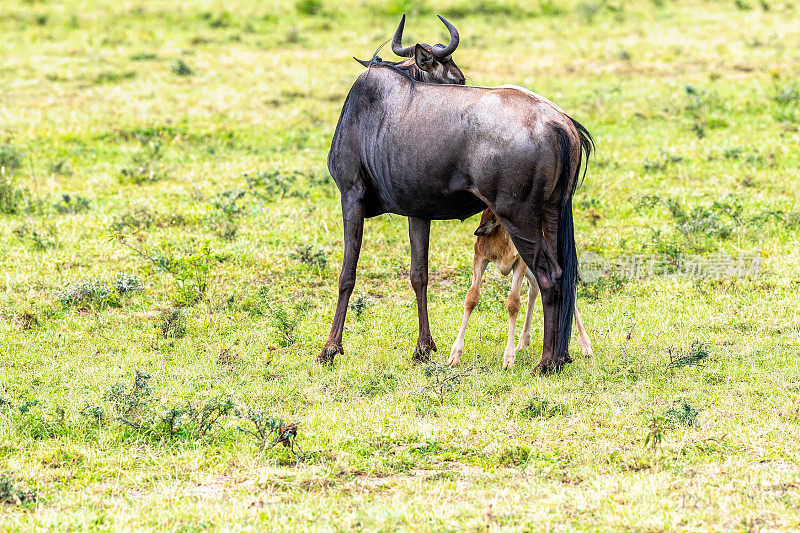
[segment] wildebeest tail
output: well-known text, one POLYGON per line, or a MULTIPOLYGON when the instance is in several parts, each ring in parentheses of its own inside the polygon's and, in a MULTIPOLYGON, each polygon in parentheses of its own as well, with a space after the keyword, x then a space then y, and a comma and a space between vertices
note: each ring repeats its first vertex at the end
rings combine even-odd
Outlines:
MULTIPOLYGON (((583 158, 585 159, 583 176, 581 178, 581 183, 585 177, 587 170, 588 170, 589 158, 595 147, 595 142, 589 131, 581 124, 577 121, 569 117, 579 134, 581 151, 583 158)), ((580 168, 580 159, 579 161, 578 168, 580 168)))
POLYGON ((575 288, 577 277, 578 263, 574 232, 572 205, 572 198, 580 174, 581 156, 585 156, 586 160, 584 170, 585 175, 589 156, 594 147, 594 140, 587 130, 578 122, 571 119, 579 133, 580 147, 578 159, 574 175, 570 172, 573 167, 571 159, 572 147, 568 133, 560 129, 561 159, 561 174, 560 178, 563 188, 561 206, 559 214, 557 233, 557 244, 558 260, 562 269, 561 288, 561 300, 559 320, 559 330, 555 356, 557 361, 571 361, 568 350, 571 334, 575 302, 575 288))

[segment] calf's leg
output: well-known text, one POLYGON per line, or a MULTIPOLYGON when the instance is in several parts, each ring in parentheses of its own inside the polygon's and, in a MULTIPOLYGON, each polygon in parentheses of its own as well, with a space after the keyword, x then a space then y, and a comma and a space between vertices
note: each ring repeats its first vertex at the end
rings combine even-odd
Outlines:
POLYGON ((593 357, 593 352, 590 339, 583 325, 578 312, 577 303, 577 298, 576 296, 575 307, 575 320, 578 331, 579 337, 579 342, 581 347, 582 355, 585 357, 593 357))
POLYGON ((362 242, 364 219, 364 208, 358 200, 348 201, 342 198, 344 243, 344 255, 342 268, 339 279, 339 292, 336 310, 329 337, 317 359, 320 364, 333 364, 336 353, 343 354, 342 337, 348 303, 355 284, 356 274, 356 269, 362 242))
POLYGON ((538 295, 538 285, 531 271, 523 264, 526 270, 525 275, 528 285, 528 303, 525 321, 519 341, 516 348, 517 351, 522 350, 530 345, 530 331, 532 323, 532 317, 535 300, 538 295))
POLYGON ((430 220, 425 220, 409 217, 409 236, 411 248, 411 284, 416 296, 418 310, 419 328, 418 340, 412 360, 417 363, 430 361, 430 351, 437 351, 430 329, 427 305, 428 259, 430 224, 430 220))
POLYGON ((465 339, 465 335, 469 318, 472 312, 478 303, 480 294, 480 287, 482 278, 489 261, 476 253, 473 260, 473 273, 471 285, 467 293, 464 305, 465 309, 458 335, 452 346, 450 356, 446 364, 452 366, 457 366, 463 353, 465 339))
POLYGON ((503 368, 506 369, 512 367, 515 361, 516 353, 514 344, 515 340, 515 328, 516 322, 521 305, 521 299, 520 295, 522 282, 527 268, 523 261, 518 260, 513 269, 512 286, 507 301, 507 308, 509 316, 508 337, 503 358, 503 368))

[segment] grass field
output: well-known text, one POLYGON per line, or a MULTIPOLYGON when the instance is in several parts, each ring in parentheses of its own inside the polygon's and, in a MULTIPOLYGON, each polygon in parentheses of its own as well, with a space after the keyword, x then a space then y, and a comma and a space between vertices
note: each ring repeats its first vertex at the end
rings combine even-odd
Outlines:
POLYGON ((701 530, 748 531, 800 529, 800 314, 800 169, 800 20, 797 1, 518 1, 188 1, 8 0, 0 4, 0 488, 0 530, 571 530, 701 530), (437 363, 418 367, 409 361, 417 336, 416 307, 408 279, 407 221, 394 215, 369 220, 341 356, 331 369, 314 364, 333 317, 342 249, 338 193, 325 168, 327 150, 346 92, 363 68, 350 57, 368 58, 393 32, 402 12, 408 12, 405 41, 441 42, 447 35, 434 13, 454 21, 463 38, 454 58, 473 85, 516 83, 553 99, 595 135, 598 148, 585 181, 574 196, 578 251, 596 253, 618 268, 578 285, 579 304, 596 356, 583 360, 574 340, 573 363, 554 376, 532 373, 541 353, 541 310, 537 304, 531 345, 508 372, 500 368, 506 330, 505 299, 509 282, 490 269, 458 371, 442 368, 459 324, 471 270, 474 219, 433 223, 429 296, 437 363), (727 256, 758 261, 747 275, 680 275, 687 263, 722 264, 727 256), (657 262, 661 273, 631 278, 630 263, 657 262))

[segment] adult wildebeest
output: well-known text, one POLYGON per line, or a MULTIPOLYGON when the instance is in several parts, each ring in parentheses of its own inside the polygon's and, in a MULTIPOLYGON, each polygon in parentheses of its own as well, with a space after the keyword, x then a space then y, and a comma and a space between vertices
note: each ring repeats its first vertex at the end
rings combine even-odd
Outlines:
MULTIPOLYGON (((509 233, 519 253, 536 277, 544 306, 544 338, 540 370, 554 369, 571 360, 568 350, 573 312, 577 263, 572 220, 572 195, 579 176, 582 156, 588 157, 594 144, 588 132, 552 102, 521 87, 503 86, 494 88, 427 83, 423 77, 435 75, 437 67, 452 62, 450 56, 458 44, 458 32, 446 21, 451 34, 450 44, 431 47, 417 44, 414 48, 414 69, 401 64, 371 60, 368 71, 360 75, 348 94, 334 134, 327 165, 341 193, 344 233, 344 259, 339 281, 339 297, 330 335, 318 359, 329 364, 337 353, 343 354, 342 335, 348 302, 354 288, 356 267, 361 247, 364 219, 389 212, 409 217, 409 234, 412 254, 411 281, 418 303, 419 335, 413 360, 425 360, 436 347, 430 332, 427 309, 428 252, 431 219, 465 219, 489 207, 509 233)), ((409 54, 401 45, 402 21, 391 46, 396 53, 409 54)))
MULTIPOLYGON (((463 353, 467 325, 471 314, 479 301, 481 280, 487 266, 491 261, 503 276, 512 273, 512 285, 507 301, 509 320, 508 337, 503 356, 503 368, 510 368, 515 362, 516 352, 528 346, 530 342, 530 332, 534 303, 538 293, 538 288, 532 272, 521 259, 508 233, 491 211, 487 208, 482 215, 479 226, 474 233, 477 237, 474 246, 473 271, 472 281, 465 300, 465 309, 459 332, 451 348, 451 353, 447 365, 457 366, 463 353), (521 306, 521 289, 523 277, 528 280, 528 306, 522 332, 516 349, 514 344, 516 320, 521 306)), ((591 342, 581 322, 576 301, 574 313, 582 354, 588 358, 592 355, 591 342)))

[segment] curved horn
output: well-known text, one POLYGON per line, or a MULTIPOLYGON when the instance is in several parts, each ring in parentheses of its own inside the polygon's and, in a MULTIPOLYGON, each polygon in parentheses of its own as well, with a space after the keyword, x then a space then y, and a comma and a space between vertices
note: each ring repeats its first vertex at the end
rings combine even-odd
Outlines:
POLYGON ((450 32, 450 42, 443 50, 435 51, 433 52, 437 59, 440 59, 452 54, 456 49, 459 43, 459 34, 456 28, 448 21, 440 15, 437 15, 450 32))
POLYGON ((397 55, 401 57, 412 57, 414 53, 414 46, 407 47, 403 48, 401 43, 405 20, 405 14, 403 14, 401 20, 392 40, 392 51, 397 55))

